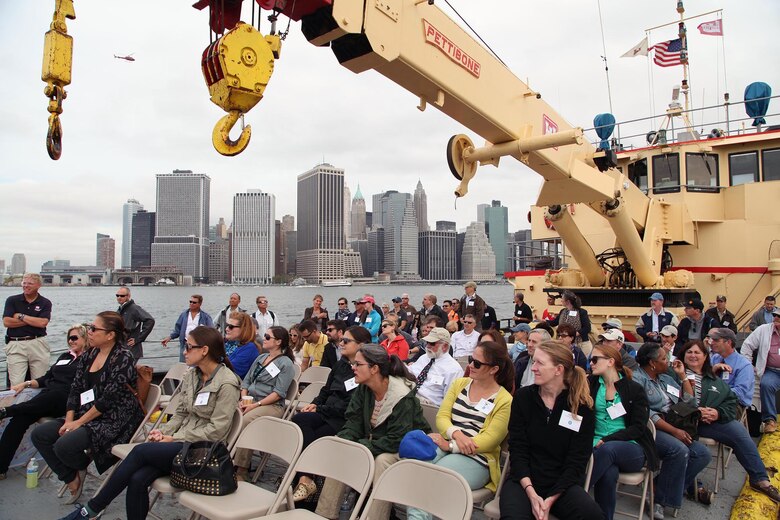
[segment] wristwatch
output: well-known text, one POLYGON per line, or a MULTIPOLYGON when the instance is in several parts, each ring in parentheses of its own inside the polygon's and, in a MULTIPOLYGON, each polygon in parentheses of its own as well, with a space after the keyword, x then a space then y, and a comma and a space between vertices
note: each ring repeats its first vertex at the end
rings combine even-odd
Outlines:
POLYGON ((25 315, 21 313, 19 313, 18 318, 20 321, 24 321, 25 315))

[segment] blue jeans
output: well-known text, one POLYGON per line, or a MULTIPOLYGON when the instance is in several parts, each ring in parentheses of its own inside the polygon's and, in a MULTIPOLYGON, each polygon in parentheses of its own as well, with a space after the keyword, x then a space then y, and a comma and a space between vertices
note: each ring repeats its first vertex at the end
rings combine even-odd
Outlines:
POLYGON ((727 423, 700 424, 698 431, 701 436, 714 439, 732 448, 739 462, 747 472, 751 483, 756 483, 769 480, 766 469, 754 443, 743 425, 733 419, 727 423))
POLYGON ((615 512, 616 496, 616 489, 619 473, 638 472, 643 468, 645 461, 645 455, 643 449, 638 444, 626 441, 608 441, 593 451, 594 461, 591 479, 591 483, 594 487, 594 498, 604 513, 607 520, 612 520, 615 512))
POLYGON ((657 431, 656 438, 656 446, 657 452, 662 461, 660 472, 657 476, 655 486, 655 502, 664 506, 677 509, 681 509, 683 490, 692 485, 697 474, 707 466, 711 460, 711 453, 707 447, 695 440, 689 447, 671 435, 662 431, 657 431))
POLYGON ((767 367, 760 381, 760 393, 762 421, 777 420, 776 394, 780 388, 780 370, 767 367))

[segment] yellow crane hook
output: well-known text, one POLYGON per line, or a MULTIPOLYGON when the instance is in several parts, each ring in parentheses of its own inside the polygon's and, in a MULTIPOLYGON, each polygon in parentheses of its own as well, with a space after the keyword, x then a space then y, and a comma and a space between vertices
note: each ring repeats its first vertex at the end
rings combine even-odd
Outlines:
POLYGON ((232 110, 225 116, 220 119, 215 126, 212 135, 212 143, 217 152, 226 156, 233 156, 239 154, 248 146, 251 136, 251 124, 243 127, 240 135, 237 140, 230 139, 229 133, 242 115, 242 112, 238 110, 232 110))

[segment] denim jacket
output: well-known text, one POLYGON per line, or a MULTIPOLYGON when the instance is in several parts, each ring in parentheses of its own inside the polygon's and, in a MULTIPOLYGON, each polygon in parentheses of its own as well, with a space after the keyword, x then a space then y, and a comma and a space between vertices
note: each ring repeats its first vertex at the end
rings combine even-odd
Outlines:
POLYGON ((648 375, 640 366, 633 373, 633 380, 637 382, 643 386, 647 395, 650 412, 650 418, 655 424, 667 412, 671 404, 675 404, 681 400, 696 407, 695 396, 685 393, 678 382, 672 377, 665 373, 659 374, 657 380, 651 379, 648 375), (670 387, 676 389, 676 394, 667 390, 670 387))

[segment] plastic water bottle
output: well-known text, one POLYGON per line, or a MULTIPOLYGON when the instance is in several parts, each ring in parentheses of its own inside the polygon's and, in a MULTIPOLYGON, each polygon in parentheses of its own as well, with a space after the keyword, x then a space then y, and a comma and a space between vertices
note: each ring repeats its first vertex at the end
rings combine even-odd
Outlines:
POLYGON ((38 473, 39 467, 37 461, 35 457, 32 457, 26 468, 26 488, 36 488, 38 485, 38 473))
POLYGON ((340 508, 340 512, 350 512, 354 509, 356 502, 357 498, 357 494, 355 490, 350 490, 345 496, 340 508))

